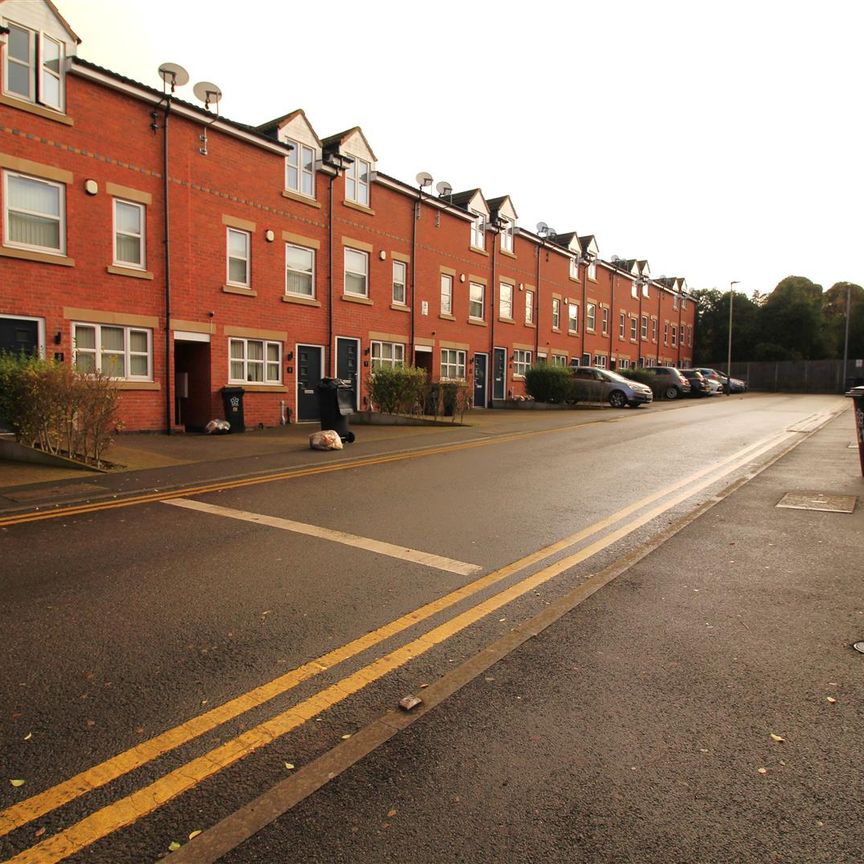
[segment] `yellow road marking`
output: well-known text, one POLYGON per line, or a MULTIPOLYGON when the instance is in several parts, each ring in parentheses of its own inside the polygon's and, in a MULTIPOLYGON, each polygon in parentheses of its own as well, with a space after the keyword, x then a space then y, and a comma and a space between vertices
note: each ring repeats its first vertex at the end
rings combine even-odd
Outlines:
POLYGON ((344 532, 282 518, 264 515, 181 498, 168 500, 163 503, 175 506, 219 516, 253 523, 327 540, 360 549, 456 574, 468 576, 481 571, 480 566, 393 544, 344 532))
POLYGON ((779 444, 788 437, 786 433, 761 440, 656 492, 642 498, 585 528, 490 573, 385 625, 292 670, 281 676, 181 724, 0 812, 0 837, 57 808, 132 771, 237 717, 289 691, 308 679, 357 655, 520 571, 596 534, 642 508, 731 463, 753 458, 761 452, 779 444))
POLYGON ((514 433, 397 453, 346 460, 331 464, 291 469, 273 474, 229 480, 195 487, 186 487, 172 491, 156 491, 119 500, 104 501, 60 507, 46 511, 0 517, 0 528, 20 524, 62 518, 110 509, 115 509, 152 503, 174 498, 220 491, 346 470, 420 458, 505 443, 545 434, 570 431, 591 424, 580 423, 557 428, 514 433))
MULTIPOLYGON (((720 477, 709 477, 578 551, 546 567, 357 671, 298 704, 169 773, 145 787, 104 807, 70 827, 9 859, 5 864, 54 864, 141 818, 253 752, 271 743, 397 668, 402 666, 497 610, 574 566, 592 557, 715 482, 720 477)), ((785 432, 749 454, 734 461, 726 460, 727 474, 750 461, 793 435, 785 432)))

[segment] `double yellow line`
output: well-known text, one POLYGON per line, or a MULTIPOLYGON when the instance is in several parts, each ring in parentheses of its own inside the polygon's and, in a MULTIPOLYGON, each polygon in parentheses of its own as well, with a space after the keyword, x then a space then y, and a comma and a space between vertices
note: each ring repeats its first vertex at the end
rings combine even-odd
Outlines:
POLYGON ((636 512, 644 510, 636 519, 610 532, 580 550, 549 565, 367 665, 298 704, 200 756, 128 796, 118 800, 8 860, 5 864, 54 864, 135 821, 292 730, 509 603, 596 554, 742 466, 797 435, 782 433, 765 439, 633 503, 586 528, 476 580, 282 676, 124 752, 0 813, 0 837, 138 768, 205 733, 291 690, 302 682, 373 647, 525 569, 563 551, 607 529, 636 512), (666 497, 667 501, 648 510, 644 508, 666 497))

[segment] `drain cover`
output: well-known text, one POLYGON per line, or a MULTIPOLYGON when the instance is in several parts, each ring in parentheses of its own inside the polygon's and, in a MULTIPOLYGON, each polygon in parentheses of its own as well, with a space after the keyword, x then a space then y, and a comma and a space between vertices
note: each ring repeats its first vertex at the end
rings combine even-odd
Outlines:
POLYGON ((783 496, 776 506, 782 508, 809 510, 840 513, 852 513, 856 506, 857 496, 832 495, 818 492, 790 492, 783 496))
POLYGON ((864 641, 860 641, 853 644, 853 648, 860 653, 864 654, 864 641))

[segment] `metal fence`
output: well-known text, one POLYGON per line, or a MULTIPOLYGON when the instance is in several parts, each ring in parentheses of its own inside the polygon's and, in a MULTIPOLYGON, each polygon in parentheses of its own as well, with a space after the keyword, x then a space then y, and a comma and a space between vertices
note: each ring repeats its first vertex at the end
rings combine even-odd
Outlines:
MULTIPOLYGON (((731 376, 747 381, 750 390, 774 392, 821 393, 841 393, 853 386, 864 385, 864 359, 848 360, 844 376, 843 360, 792 361, 732 362, 731 376)), ((725 372, 726 362, 705 365, 725 372)))

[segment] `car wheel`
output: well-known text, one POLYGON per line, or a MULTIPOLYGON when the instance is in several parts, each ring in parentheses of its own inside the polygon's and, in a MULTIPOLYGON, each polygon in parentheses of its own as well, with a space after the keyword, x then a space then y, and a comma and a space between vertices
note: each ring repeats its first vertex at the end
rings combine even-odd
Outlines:
POLYGON ((670 386, 665 389, 664 393, 664 397, 669 400, 673 400, 678 398, 679 394, 678 387, 670 386))
POLYGON ((623 392, 617 390, 610 393, 608 399, 610 406, 614 408, 623 408, 626 406, 627 402, 626 398, 623 392))

